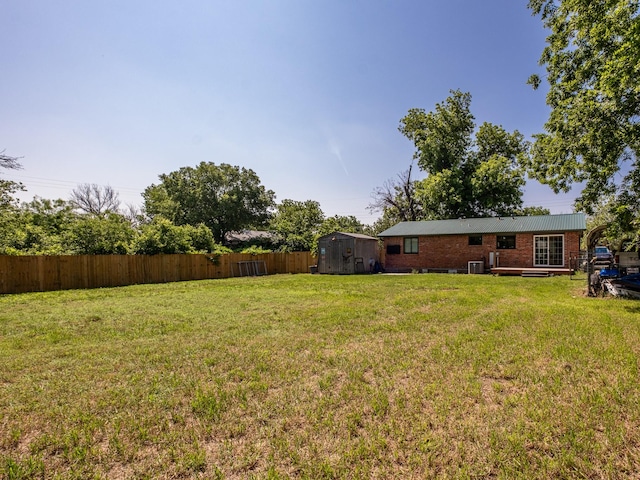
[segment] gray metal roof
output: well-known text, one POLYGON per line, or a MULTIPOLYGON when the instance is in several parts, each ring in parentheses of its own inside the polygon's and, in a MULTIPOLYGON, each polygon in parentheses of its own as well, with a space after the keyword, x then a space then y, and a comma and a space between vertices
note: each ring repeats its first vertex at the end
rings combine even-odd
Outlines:
POLYGON ((378 241, 378 239, 377 238, 362 234, 355 233, 339 232, 336 232, 338 231, 325 235, 319 238, 323 238, 331 236, 336 235, 336 234, 355 238, 378 241))
POLYGON ((476 218, 445 220, 401 222, 377 235, 381 237, 412 236, 452 235, 459 234, 487 234, 510 233, 551 233, 571 231, 586 231, 586 216, 582 212, 574 214, 567 214, 535 216, 476 218))
POLYGON ((227 242, 243 242, 253 240, 265 239, 270 240, 274 240, 277 236, 272 232, 267 231, 247 230, 242 230, 240 231, 226 232, 224 240, 227 242))

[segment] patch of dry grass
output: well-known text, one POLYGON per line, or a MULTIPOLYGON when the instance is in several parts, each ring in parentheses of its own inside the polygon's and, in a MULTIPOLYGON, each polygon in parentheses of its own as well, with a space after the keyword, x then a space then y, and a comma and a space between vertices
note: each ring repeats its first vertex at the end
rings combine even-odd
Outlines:
POLYGON ((583 298, 583 283, 565 278, 532 279, 433 274, 402 276, 345 276, 291 275, 8 296, 0 297, 0 474, 5 478, 438 478, 623 478, 640 472, 639 306, 632 301, 583 298))

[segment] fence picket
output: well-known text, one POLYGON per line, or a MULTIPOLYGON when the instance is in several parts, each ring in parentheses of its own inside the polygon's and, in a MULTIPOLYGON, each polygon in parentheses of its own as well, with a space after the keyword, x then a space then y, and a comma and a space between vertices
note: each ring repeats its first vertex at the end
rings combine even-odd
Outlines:
POLYGON ((202 254, 166 255, 103 255, 53 256, 12 256, 0 255, 0 294, 23 293, 27 292, 110 287, 137 284, 224 278, 241 275, 237 262, 248 261, 264 262, 268 274, 291 273, 308 273, 310 266, 317 262, 310 252, 263 254, 254 256, 247 254, 227 254, 218 256, 202 254))

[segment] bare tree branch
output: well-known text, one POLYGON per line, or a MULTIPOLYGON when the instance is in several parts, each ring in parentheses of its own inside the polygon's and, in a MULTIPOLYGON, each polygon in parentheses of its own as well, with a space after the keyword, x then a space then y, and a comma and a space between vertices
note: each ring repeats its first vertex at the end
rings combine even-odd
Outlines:
POLYGON ((372 194, 373 202, 367 207, 371 212, 375 211, 379 211, 383 212, 390 211, 393 217, 397 217, 398 221, 413 221, 421 219, 421 207, 416 198, 415 191, 415 181, 411 179, 412 165, 407 170, 398 174, 397 179, 390 179, 384 182, 381 187, 376 187, 372 194))
POLYGON ((9 169, 13 169, 17 170, 22 168, 21 164, 18 162, 18 158, 9 156, 4 154, 4 149, 0 154, 0 167, 9 169))
POLYGON ((121 213, 131 224, 131 225, 135 227, 139 227, 143 222, 144 215, 140 208, 136 204, 126 203, 125 207, 121 213))
POLYGON ((72 192, 70 200, 71 204, 77 209, 96 216, 103 216, 110 212, 118 212, 120 204, 117 192, 111 186, 102 186, 95 184, 79 184, 72 192))

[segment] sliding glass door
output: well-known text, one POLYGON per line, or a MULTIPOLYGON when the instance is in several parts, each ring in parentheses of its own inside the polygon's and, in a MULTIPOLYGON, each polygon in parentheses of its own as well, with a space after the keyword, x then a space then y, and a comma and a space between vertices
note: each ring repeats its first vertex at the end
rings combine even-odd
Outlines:
POLYGON ((534 266, 564 266, 564 235, 549 235, 541 236, 534 236, 534 266))

